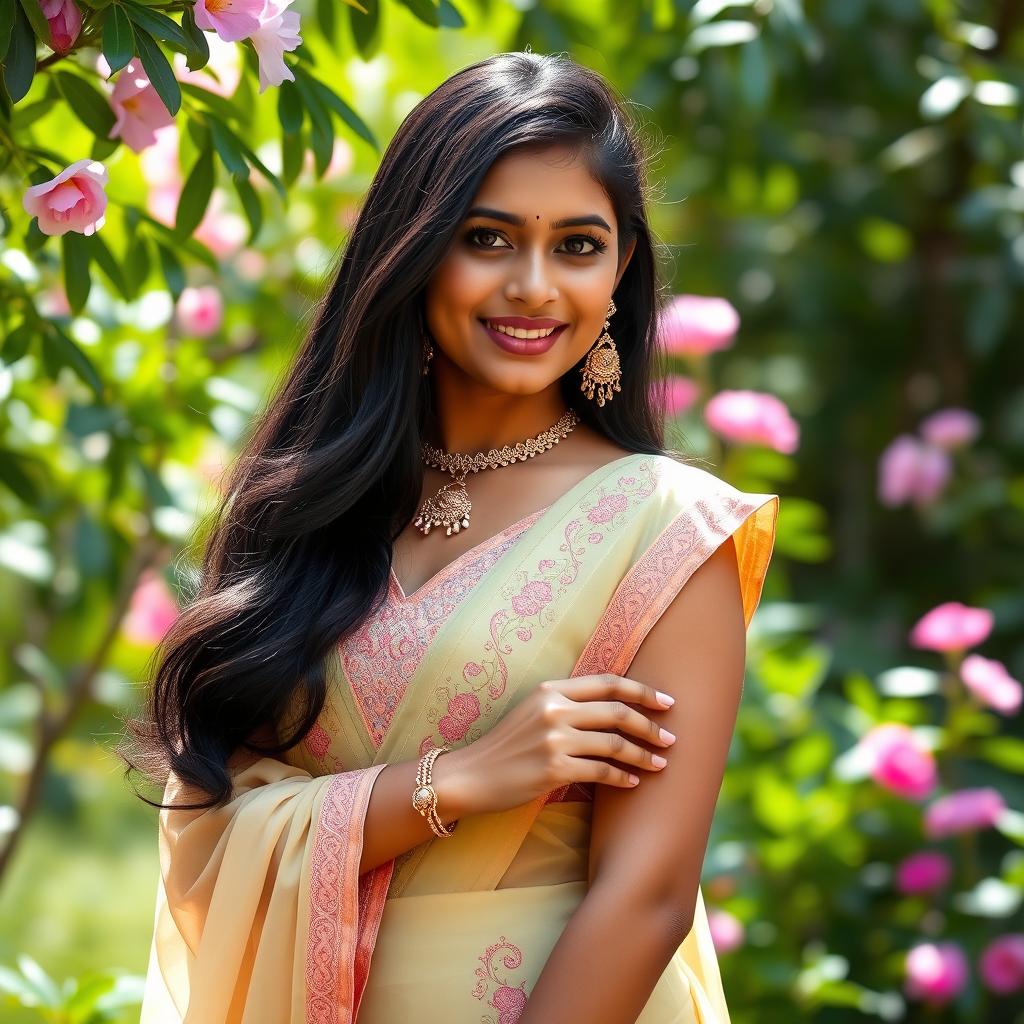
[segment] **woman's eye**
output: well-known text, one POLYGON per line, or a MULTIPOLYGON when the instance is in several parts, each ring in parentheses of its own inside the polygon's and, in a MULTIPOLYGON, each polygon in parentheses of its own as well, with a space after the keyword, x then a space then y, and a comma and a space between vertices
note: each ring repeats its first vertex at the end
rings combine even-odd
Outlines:
MULTIPOLYGON (((576 256, 581 255, 585 256, 594 255, 604 251, 607 247, 606 243, 595 237, 588 235, 577 235, 566 239, 562 244, 567 247, 568 254, 576 256), (571 247, 579 244, 585 246, 590 245, 589 249, 579 249, 571 247)), ((506 245, 494 245, 487 241, 488 238, 501 239, 501 235, 492 229, 482 228, 475 228, 467 233, 467 240, 476 247, 482 249, 510 248, 506 245)))
POLYGON ((480 245, 478 239, 489 236, 500 239, 501 237, 496 231, 485 228, 477 228, 470 231, 466 237, 479 248, 492 249, 501 247, 485 243, 480 245))

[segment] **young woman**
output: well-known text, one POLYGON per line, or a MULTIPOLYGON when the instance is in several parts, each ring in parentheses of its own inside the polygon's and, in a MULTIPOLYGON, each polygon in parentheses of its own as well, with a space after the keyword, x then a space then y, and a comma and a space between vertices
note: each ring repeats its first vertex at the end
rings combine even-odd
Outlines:
POLYGON ((621 101, 600 77, 565 57, 504 53, 457 73, 414 108, 387 149, 312 331, 226 482, 227 499, 206 549, 199 590, 163 642, 148 711, 133 727, 135 742, 163 759, 158 902, 142 1021, 280 1023, 441 1024, 724 1024, 729 1020, 698 881, 741 692, 746 640, 774 542, 778 496, 743 492, 662 449, 662 422, 651 400, 658 293, 642 146, 621 101))

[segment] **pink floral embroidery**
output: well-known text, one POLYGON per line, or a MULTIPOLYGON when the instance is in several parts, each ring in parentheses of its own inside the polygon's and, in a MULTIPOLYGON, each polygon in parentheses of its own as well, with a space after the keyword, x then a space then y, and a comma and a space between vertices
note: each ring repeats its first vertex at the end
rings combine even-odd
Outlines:
POLYGON ((449 701, 448 712, 438 723, 438 731, 447 742, 454 742, 462 739, 472 724, 480 717, 481 711, 479 699, 475 693, 458 694, 449 701))
POLYGON ((330 745, 330 736, 317 721, 306 735, 305 742, 310 751, 318 758, 323 758, 329 749, 330 745))
MULTIPOLYGON (((381 608, 339 645, 344 674, 352 691, 356 706, 375 747, 380 747, 410 681, 417 670, 431 642, 447 618, 454 613, 493 566, 547 508, 524 518, 505 530, 466 552, 407 598, 403 594, 397 580, 392 577, 387 598, 381 608)), ((461 738, 458 722, 468 728, 479 714, 469 718, 464 710, 449 711, 446 727, 453 729, 453 738, 461 738)), ((306 739, 306 746, 313 751, 317 738, 311 730, 306 739)), ((472 676, 475 667, 469 664, 465 670, 472 676)), ((484 671, 476 665, 476 673, 484 671)))
POLYGON ((526 981, 520 981, 515 987, 509 983, 510 979, 500 970, 496 962, 498 953, 504 951, 500 964, 509 971, 521 967, 523 956, 521 949, 501 935, 497 943, 486 949, 483 955, 478 958, 483 966, 474 969, 478 979, 472 992, 475 998, 482 999, 493 989, 488 1005, 499 1012, 496 1018, 488 1013, 481 1017, 481 1024, 517 1024, 527 1003, 526 981))
MULTIPOLYGON (((655 460, 642 459, 629 475, 622 475, 595 488, 595 496, 582 499, 580 505, 581 518, 573 518, 564 523, 560 558, 544 558, 537 561, 535 570, 523 569, 515 574, 500 594, 506 603, 491 615, 488 624, 489 638, 483 643, 483 655, 465 663, 458 681, 448 674, 430 697, 426 711, 427 720, 438 723, 433 732, 422 738, 419 746, 420 752, 447 741, 440 726, 452 701, 460 694, 473 693, 478 697, 481 718, 485 720, 506 689, 509 674, 506 656, 512 653, 515 643, 530 643, 557 619, 556 603, 578 579, 586 555, 607 535, 625 522, 627 510, 640 504, 654 493, 657 483, 655 460), (595 512, 598 529, 583 532, 583 521, 591 522, 595 512)), ((461 738, 469 743, 480 737, 483 730, 474 722, 461 738)))

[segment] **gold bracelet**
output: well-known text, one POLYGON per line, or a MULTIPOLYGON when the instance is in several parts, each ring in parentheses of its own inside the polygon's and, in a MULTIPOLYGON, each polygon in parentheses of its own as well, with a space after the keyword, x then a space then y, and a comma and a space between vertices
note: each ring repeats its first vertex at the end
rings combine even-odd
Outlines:
POLYGON ((447 752, 450 747, 434 747, 421 757, 417 771, 416 780, 417 784, 412 796, 412 805, 428 822, 433 832, 440 837, 450 837, 453 833, 457 822, 452 825, 450 829, 445 827, 437 814, 437 795, 431 783, 431 779, 433 763, 441 753, 447 752))

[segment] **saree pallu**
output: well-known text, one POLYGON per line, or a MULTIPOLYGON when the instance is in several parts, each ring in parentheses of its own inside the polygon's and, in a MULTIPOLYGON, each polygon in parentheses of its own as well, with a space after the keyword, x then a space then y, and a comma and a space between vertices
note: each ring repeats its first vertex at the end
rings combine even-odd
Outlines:
MULTIPOLYGON (((364 821, 374 780, 387 763, 416 759, 433 745, 461 746, 478 740, 541 681, 601 672, 625 675, 642 641, 693 572, 731 535, 735 541, 745 624, 749 626, 761 593, 775 538, 779 496, 740 491, 703 469, 663 456, 633 454, 599 467, 550 504, 468 550, 408 596, 392 572, 386 601, 331 653, 329 696, 315 725, 282 761, 248 754, 232 761, 232 802, 211 812, 162 810, 159 829, 160 877, 141 1024, 167 1021, 326 1024, 455 1024, 516 1024, 552 948, 587 889, 593 783, 565 786, 519 807, 461 818, 452 838, 430 840, 359 876, 364 821)), ((698 890, 692 930, 672 956, 638 1020, 639 1024, 728 1024, 729 1017, 703 901, 698 890)), ((163 802, 189 797, 172 777, 163 802)))

